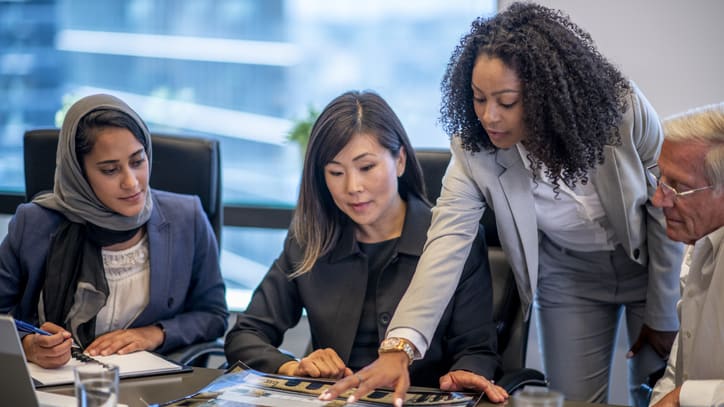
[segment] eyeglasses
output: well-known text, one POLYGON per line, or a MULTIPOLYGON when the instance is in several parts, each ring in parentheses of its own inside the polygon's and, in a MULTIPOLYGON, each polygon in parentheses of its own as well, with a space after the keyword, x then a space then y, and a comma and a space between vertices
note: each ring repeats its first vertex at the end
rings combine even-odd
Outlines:
POLYGON ((703 190, 712 189, 714 185, 707 186, 684 191, 678 191, 673 187, 661 181, 661 177, 660 170, 657 164, 647 167, 646 174, 647 178, 651 185, 658 189, 660 186, 664 195, 673 195, 675 198, 684 197, 703 190))

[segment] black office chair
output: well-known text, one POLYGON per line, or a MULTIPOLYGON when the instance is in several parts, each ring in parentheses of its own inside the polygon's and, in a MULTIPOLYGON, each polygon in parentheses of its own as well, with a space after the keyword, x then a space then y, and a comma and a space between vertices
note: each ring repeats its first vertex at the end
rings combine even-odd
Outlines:
MULTIPOLYGON (((529 323, 525 320, 514 276, 500 243, 493 211, 487 208, 481 220, 487 244, 493 289, 493 317, 496 322, 498 345, 498 352, 501 357, 503 376, 496 382, 511 394, 524 385, 547 386, 547 381, 544 374, 534 369, 525 368, 529 323)), ((442 179, 451 157, 450 151, 443 149, 419 149, 415 152, 421 167, 429 201, 434 205, 441 192, 442 179)))
MULTIPOLYGON (((223 218, 221 191, 221 169, 219 144, 217 140, 196 137, 186 137, 158 134, 152 134, 153 156, 150 183, 153 188, 179 193, 198 195, 204 211, 209 219, 220 247, 223 218)), ((38 194, 53 189, 59 129, 28 130, 24 136, 25 197, 28 202, 38 194)), ((223 342, 218 340, 191 345, 177 350, 165 356, 180 363, 196 366, 206 366, 210 355, 223 355, 223 342)))

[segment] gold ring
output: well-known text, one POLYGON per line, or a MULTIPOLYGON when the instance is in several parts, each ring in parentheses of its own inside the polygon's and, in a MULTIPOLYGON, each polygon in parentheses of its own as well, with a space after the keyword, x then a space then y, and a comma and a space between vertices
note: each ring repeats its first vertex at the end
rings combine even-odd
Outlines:
POLYGON ((357 387, 361 386, 361 385, 363 381, 363 380, 358 374, 354 374, 354 375, 358 380, 359 382, 357 387))

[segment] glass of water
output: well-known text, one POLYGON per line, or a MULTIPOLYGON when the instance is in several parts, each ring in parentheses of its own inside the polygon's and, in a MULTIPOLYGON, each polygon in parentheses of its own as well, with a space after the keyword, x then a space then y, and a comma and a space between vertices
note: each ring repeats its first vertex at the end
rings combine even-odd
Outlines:
POLYGON ((521 390, 515 393, 511 397, 511 407, 563 407, 564 402, 564 398, 563 394, 544 387, 534 387, 528 386, 521 390))
POLYGON ((96 363, 85 363, 74 368, 75 395, 77 400, 78 407, 116 407, 118 400, 119 378, 119 371, 117 366, 113 365, 103 365, 96 363))

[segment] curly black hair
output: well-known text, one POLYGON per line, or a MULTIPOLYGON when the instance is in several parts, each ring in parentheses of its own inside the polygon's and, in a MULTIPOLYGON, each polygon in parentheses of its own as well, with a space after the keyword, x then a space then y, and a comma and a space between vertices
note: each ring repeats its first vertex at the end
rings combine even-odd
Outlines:
POLYGON ((473 152, 496 149, 475 114, 471 84, 472 73, 477 57, 483 55, 499 59, 517 75, 522 85, 522 103, 526 136, 522 142, 528 151, 534 170, 540 170, 545 165, 547 175, 557 188, 561 180, 571 187, 578 181, 586 184, 588 170, 603 162, 603 146, 621 143, 618 128, 627 106, 626 97, 632 88, 620 71, 598 53, 591 36, 559 11, 530 3, 514 3, 506 10, 490 18, 479 18, 473 21, 470 32, 463 36, 451 57, 441 84, 442 101, 440 122, 450 137, 460 137, 464 149, 473 152))

